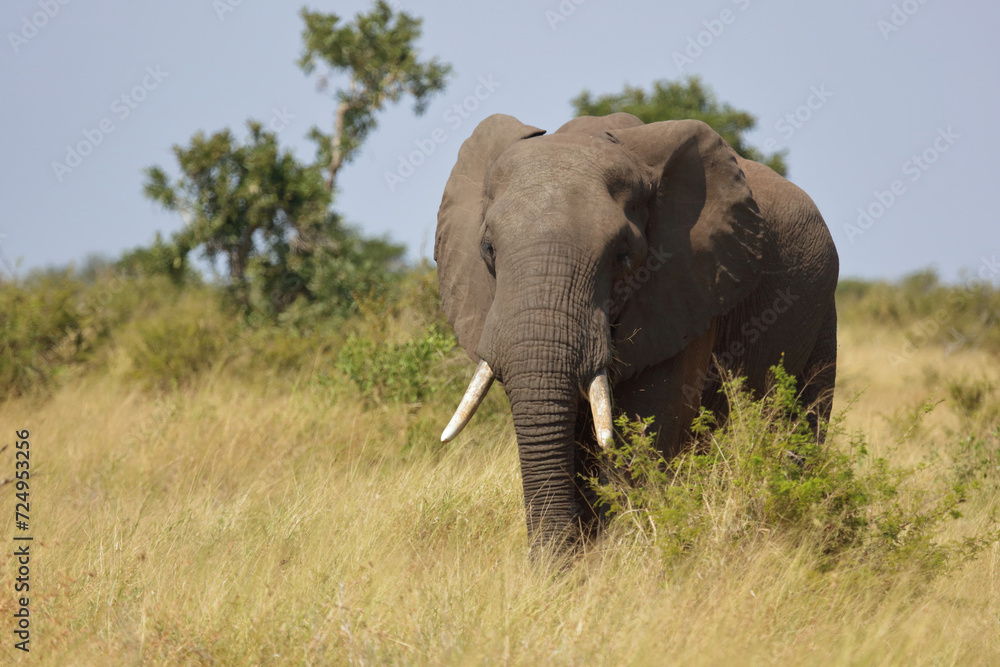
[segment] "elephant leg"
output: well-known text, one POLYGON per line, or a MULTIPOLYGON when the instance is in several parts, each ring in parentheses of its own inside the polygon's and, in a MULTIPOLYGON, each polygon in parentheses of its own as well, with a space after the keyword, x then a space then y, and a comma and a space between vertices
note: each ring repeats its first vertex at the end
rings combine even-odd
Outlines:
POLYGON ((667 458, 677 455, 688 440, 690 426, 700 407, 702 393, 708 374, 718 325, 714 320, 709 329, 690 342, 686 348, 672 358, 644 370, 636 376, 616 386, 614 392, 616 412, 626 414, 629 418, 653 416, 655 420, 652 428, 657 433, 656 448, 667 458))
POLYGON ((837 340, 837 316, 835 307, 831 306, 823 320, 817 340, 809 357, 799 380, 800 392, 800 400, 803 406, 808 409, 808 417, 811 430, 816 434, 819 442, 824 442, 825 430, 822 425, 829 421, 831 415, 836 374, 837 340))

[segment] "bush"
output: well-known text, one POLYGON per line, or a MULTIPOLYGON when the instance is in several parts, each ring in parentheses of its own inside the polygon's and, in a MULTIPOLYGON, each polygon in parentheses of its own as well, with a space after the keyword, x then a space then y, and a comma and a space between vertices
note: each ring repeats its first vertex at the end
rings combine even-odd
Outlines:
POLYGON ((311 307, 303 300, 273 319, 257 313, 243 314, 226 304, 224 288, 204 284, 187 269, 182 277, 143 263, 150 257, 133 250, 117 262, 98 257, 88 258, 80 268, 38 270, 19 280, 0 282, 0 397, 48 389, 59 375, 71 369, 82 371, 106 370, 111 363, 119 375, 149 387, 167 387, 186 382, 205 370, 221 366, 250 378, 261 373, 329 372, 345 337, 342 329, 353 330, 356 334, 343 359, 370 396, 417 402, 442 380, 419 376, 432 367, 431 362, 452 346, 441 316, 433 269, 423 265, 384 283, 377 297, 365 297, 352 306, 361 312, 350 315, 334 303, 327 312, 311 307), (376 359, 363 365, 351 360, 352 350, 364 356, 365 345, 374 346, 376 359), (393 340, 409 341, 394 349, 385 343, 391 328, 393 340))
POLYGON ((994 354, 1000 354, 1000 289, 987 282, 973 281, 958 285, 943 285, 934 271, 922 271, 907 276, 895 285, 884 281, 872 282, 848 279, 841 280, 837 289, 838 314, 843 323, 862 323, 903 328, 910 346, 916 347, 929 342, 943 344, 952 348, 967 346, 979 347, 994 354))
POLYGON ((967 468, 994 462, 980 445, 964 458, 961 478, 955 475, 934 489, 909 488, 923 467, 892 467, 885 459, 871 457, 862 434, 846 437, 835 428, 826 443, 820 446, 811 435, 804 409, 796 403, 795 380, 780 367, 773 368, 774 387, 759 401, 744 392, 739 381, 726 381, 724 388, 732 408, 726 425, 715 429, 710 414, 703 411, 694 424, 697 445, 668 462, 663 460, 652 446, 651 421, 630 422, 623 417, 616 422, 623 439, 609 450, 607 480, 591 479, 600 501, 617 523, 633 528, 654 525, 654 541, 668 560, 682 557, 708 542, 736 544, 769 534, 812 552, 820 569, 829 569, 842 562, 876 571, 888 571, 909 563, 931 574, 953 559, 979 551, 998 537, 996 533, 958 542, 937 540, 944 522, 960 516, 958 509, 970 490, 964 482, 974 475, 967 468))
MULTIPOLYGON (((72 368, 82 369, 101 365, 110 340, 131 320, 148 316, 162 306, 175 303, 182 291, 165 276, 132 276, 124 273, 112 263, 97 257, 89 257, 78 271, 73 267, 35 271, 22 280, 3 282, 0 296, 0 393, 10 395, 49 388, 59 374, 72 368)), ((209 289, 192 284, 187 288, 201 298, 211 298, 209 289)))
POLYGON ((115 268, 123 275, 132 277, 165 276, 175 285, 182 285, 188 283, 198 283, 198 276, 190 266, 188 259, 190 248, 183 234, 179 234, 169 241, 165 241, 158 231, 152 244, 147 247, 140 246, 125 252, 115 264, 115 268))
POLYGON ((126 376, 150 387, 172 387, 190 380, 196 375, 220 363, 231 353, 230 344, 236 340, 238 317, 224 313, 215 296, 202 290, 189 289, 178 294, 172 303, 161 304, 154 310, 129 322, 116 337, 119 352, 124 358, 126 376))
POLYGON ((51 271, 33 275, 24 281, 5 281, 0 284, 0 392, 4 395, 17 395, 47 385, 60 367, 76 358, 83 344, 81 333, 82 317, 77 303, 85 286, 73 277, 70 271, 51 271))
POLYGON ((435 392, 437 386, 430 371, 433 364, 444 359, 456 344, 453 335, 444 333, 439 328, 431 326, 420 335, 406 342, 394 344, 379 342, 369 337, 350 336, 338 356, 337 367, 353 382, 366 397, 378 403, 385 401, 419 402, 435 392))

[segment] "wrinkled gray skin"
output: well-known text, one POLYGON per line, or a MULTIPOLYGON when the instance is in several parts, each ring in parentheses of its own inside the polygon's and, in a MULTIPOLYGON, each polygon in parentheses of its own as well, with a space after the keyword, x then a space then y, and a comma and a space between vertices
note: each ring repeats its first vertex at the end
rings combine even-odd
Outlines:
POLYGON ((801 398, 819 417, 829 417, 835 378, 837 252, 820 213, 807 194, 765 166, 739 157, 710 127, 698 121, 669 121, 645 125, 632 115, 620 114, 575 118, 550 136, 503 114, 486 118, 463 145, 445 190, 439 214, 435 251, 444 310, 471 359, 487 361, 509 396, 517 438, 528 526, 533 548, 570 545, 597 525, 598 513, 582 478, 597 474, 598 452, 586 390, 596 373, 608 368, 616 414, 654 416, 658 447, 667 457, 678 452, 701 403, 724 415, 713 362, 747 378, 749 388, 758 393, 766 389, 768 368, 780 362, 805 385, 801 398))

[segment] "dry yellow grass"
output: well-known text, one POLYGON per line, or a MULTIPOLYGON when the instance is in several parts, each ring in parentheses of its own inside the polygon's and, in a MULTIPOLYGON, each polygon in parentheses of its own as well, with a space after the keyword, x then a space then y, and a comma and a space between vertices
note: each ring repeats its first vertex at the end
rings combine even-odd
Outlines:
MULTIPOLYGON (((254 385, 212 374, 195 386, 164 394, 140 392, 128 384, 94 376, 69 382, 47 400, 14 399, 0 405, 4 444, 22 427, 32 434, 32 652, 27 657, 12 649, 12 593, 0 597, 3 661, 28 658, 41 664, 763 664, 1000 664, 1000 545, 994 544, 964 565, 920 588, 904 571, 887 585, 868 585, 841 569, 823 575, 778 536, 763 535, 751 543, 719 546, 669 567, 636 531, 614 530, 564 571, 528 562, 516 450, 501 400, 451 445, 406 441, 415 419, 445 424, 450 406, 425 406, 417 417, 405 405, 365 411, 349 389, 269 378, 254 385)), ((958 416, 943 405, 909 438, 897 445, 893 419, 934 394, 945 395, 947 379, 1000 381, 994 360, 972 349, 952 353, 928 345, 895 370, 887 361, 905 342, 893 331, 842 331, 840 401, 861 390, 846 425, 867 432, 872 449, 899 462, 927 461, 939 440, 957 436, 958 416)), ((947 538, 996 526, 1000 500, 995 494, 972 502, 963 519, 949 524, 947 538)), ((9 555, 0 565, 0 580, 11 591, 15 564, 9 555)), ((13 516, 0 526, 0 540, 12 545, 13 516)), ((9 449, 0 464, 13 471, 9 449)), ((7 505, 12 508, 14 490, 6 484, 7 505)))

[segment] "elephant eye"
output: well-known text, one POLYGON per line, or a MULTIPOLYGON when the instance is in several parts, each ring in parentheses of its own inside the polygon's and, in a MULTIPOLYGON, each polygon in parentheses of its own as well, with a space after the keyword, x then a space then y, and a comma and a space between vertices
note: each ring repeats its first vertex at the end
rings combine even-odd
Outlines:
POLYGON ((616 258, 617 262, 621 265, 626 269, 631 268, 631 255, 627 252, 620 252, 616 258))
POLYGON ((491 272, 494 270, 495 254, 495 249, 492 243, 489 239, 484 238, 481 247, 481 254, 491 272))

